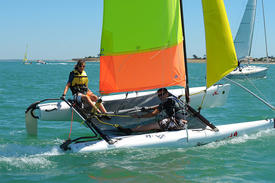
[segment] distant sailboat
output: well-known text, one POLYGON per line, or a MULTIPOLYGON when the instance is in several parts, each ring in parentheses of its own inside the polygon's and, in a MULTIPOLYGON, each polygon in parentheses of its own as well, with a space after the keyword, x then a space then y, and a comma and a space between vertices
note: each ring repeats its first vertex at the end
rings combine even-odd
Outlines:
POLYGON ((47 64, 45 61, 41 60, 40 60, 35 61, 39 64, 47 64))
MULTIPOLYGON (((253 77, 265 77, 268 69, 267 67, 263 67, 250 65, 251 56, 251 52, 253 36, 255 19, 257 3, 257 0, 248 0, 244 14, 242 18, 242 20, 235 38, 234 43, 236 49, 236 53, 238 58, 238 63, 239 61, 238 67, 227 76, 229 78, 234 79, 232 78, 239 79, 248 77, 252 78, 253 77), (242 60, 243 61, 247 61, 249 63, 246 65, 241 65, 242 60)), ((262 6, 263 12, 264 10, 263 3, 262 2, 262 6)), ((264 13, 263 14, 264 24, 265 22, 264 13)), ((267 45, 266 47, 266 52, 267 50, 267 45)), ((267 56, 268 59, 268 53, 266 56, 267 56)), ((266 34, 265 32, 265 36, 266 38, 266 34)))
POLYGON ((29 61, 27 57, 28 45, 26 45, 25 55, 24 56, 23 60, 23 64, 30 64, 33 63, 29 61))

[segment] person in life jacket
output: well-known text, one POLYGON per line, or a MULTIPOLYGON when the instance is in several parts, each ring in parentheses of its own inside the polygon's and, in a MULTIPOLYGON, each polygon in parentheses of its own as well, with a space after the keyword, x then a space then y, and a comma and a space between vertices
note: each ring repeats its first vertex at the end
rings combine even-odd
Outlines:
POLYGON ((155 116, 161 112, 164 111, 166 114, 167 118, 165 118, 155 123, 139 126, 136 127, 131 129, 129 128, 123 128, 119 126, 118 129, 119 130, 127 134, 131 134, 133 132, 140 132, 154 130, 168 131, 186 129, 187 127, 187 122, 185 119, 185 114, 184 116, 185 110, 183 104, 174 96, 171 95, 166 88, 160 88, 157 92, 158 96, 161 101, 162 102, 158 105, 151 108, 149 108, 153 110, 153 112, 142 115, 134 115, 131 117, 138 118, 149 118, 155 116))
POLYGON ((84 69, 86 65, 85 61, 83 60, 79 60, 75 66, 74 70, 70 73, 68 81, 63 92, 63 94, 61 98, 64 98, 69 88, 74 96, 77 102, 82 103, 80 102, 87 101, 92 107, 94 112, 101 113, 108 113, 101 102, 99 105, 96 105, 97 100, 98 102, 98 98, 88 87, 88 77, 84 69))

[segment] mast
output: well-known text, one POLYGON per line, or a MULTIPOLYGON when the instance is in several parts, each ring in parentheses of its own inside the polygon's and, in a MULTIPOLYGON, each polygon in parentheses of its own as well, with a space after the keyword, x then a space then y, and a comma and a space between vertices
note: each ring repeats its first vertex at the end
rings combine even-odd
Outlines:
POLYGON ((266 28, 265 17, 264 8, 264 4, 263 0, 262 1, 262 6, 263 20, 264 28, 265 42, 266 54, 267 60, 268 62, 268 52, 267 43, 266 28))
MULTIPOLYGON (((252 11, 254 11, 253 18, 253 22, 249 22, 253 24, 252 27, 251 32, 251 36, 249 44, 249 48, 248 55, 246 56, 251 56, 252 45, 254 32, 255 26, 254 27, 255 23, 255 21, 257 6, 257 0, 255 0, 255 7, 252 7, 252 11)), ((249 59, 248 62, 250 62, 249 59)))
POLYGON ((185 92, 185 96, 186 102, 188 105, 190 101, 189 90, 189 83, 188 76, 187 61, 186 46, 185 37, 184 22, 183 13, 183 9, 182 0, 178 0, 180 1, 181 19, 182 28, 183 40, 183 52, 185 67, 186 83, 185 92))

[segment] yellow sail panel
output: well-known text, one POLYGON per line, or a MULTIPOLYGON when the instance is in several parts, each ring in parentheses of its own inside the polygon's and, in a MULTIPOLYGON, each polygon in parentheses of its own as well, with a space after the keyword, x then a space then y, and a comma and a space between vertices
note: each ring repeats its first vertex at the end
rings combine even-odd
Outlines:
POLYGON ((23 62, 27 62, 28 58, 27 60, 27 54, 28 44, 26 47, 25 54, 23 60, 23 62))
POLYGON ((207 65, 207 72, 206 76, 207 80, 206 84, 207 88, 211 86, 221 79, 237 67, 238 64, 231 32, 224 5, 223 0, 202 0, 204 17, 205 31, 206 43, 207 65))
POLYGON ((23 60, 25 62, 27 62, 27 54, 25 54, 23 60))

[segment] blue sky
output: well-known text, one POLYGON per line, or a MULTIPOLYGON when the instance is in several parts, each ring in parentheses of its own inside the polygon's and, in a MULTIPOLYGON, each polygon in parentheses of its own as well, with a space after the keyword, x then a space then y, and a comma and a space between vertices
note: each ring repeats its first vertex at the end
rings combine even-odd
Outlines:
MULTIPOLYGON (((103 0, 8 0, 0 0, 0 59, 22 59, 25 52, 26 45, 28 45, 28 54, 31 59, 69 59, 90 56, 95 56, 99 53, 100 47, 103 6, 103 0)), ((187 56, 191 58, 194 53, 198 56, 203 56, 205 52, 204 32, 201 0, 183 0, 184 9, 185 29, 187 48, 187 56)), ((263 25, 261 6, 261 0, 258 0, 254 37, 252 51, 252 57, 258 57, 265 56, 265 51, 263 25)), ((237 31, 247 0, 224 0, 233 37, 234 37, 237 31)), ((272 22, 275 13, 274 9, 275 5, 275 0, 264 0, 268 42, 268 47, 269 55, 275 56, 275 38, 273 32, 275 29, 274 21, 272 22)))

